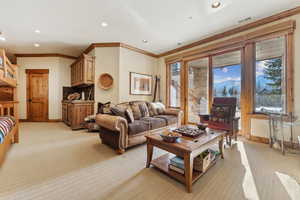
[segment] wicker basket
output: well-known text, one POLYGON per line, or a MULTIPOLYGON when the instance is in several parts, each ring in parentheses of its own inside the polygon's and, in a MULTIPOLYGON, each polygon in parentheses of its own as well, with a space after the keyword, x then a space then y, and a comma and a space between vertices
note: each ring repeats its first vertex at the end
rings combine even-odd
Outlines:
POLYGON ((193 166, 194 170, 202 172, 205 172, 211 163, 212 161, 212 154, 207 150, 201 154, 195 158, 194 157, 194 161, 193 166))

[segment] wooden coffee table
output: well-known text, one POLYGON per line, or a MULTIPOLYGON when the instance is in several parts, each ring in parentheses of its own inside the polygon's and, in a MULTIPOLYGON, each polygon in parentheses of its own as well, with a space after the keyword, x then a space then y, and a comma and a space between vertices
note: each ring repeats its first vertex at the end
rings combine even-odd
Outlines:
MULTIPOLYGON (((224 131, 216 131, 212 130, 209 132, 204 134, 197 138, 182 137, 179 143, 170 143, 164 142, 159 134, 155 134, 146 136, 147 140, 147 162, 146 167, 149 168, 150 164, 157 168, 166 174, 186 185, 187 192, 192 192, 192 184, 202 176, 206 172, 193 171, 193 164, 194 158, 206 150, 212 145, 218 143, 219 145, 219 149, 222 159, 224 159, 223 152, 223 138, 226 132, 224 131), (166 154, 152 161, 153 148, 154 146, 184 158, 185 175, 181 174, 169 169, 169 160, 171 156, 170 154, 166 154)), ((212 166, 217 161, 215 161, 209 166, 212 166)))

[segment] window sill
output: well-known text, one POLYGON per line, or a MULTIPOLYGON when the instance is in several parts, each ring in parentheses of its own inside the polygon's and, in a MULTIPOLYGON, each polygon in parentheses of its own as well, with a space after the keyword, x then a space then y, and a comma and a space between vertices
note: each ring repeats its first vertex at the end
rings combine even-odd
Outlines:
MULTIPOLYGON (((247 115, 250 116, 248 117, 255 119, 260 119, 269 120, 269 116, 267 114, 259 113, 251 113, 247 115)), ((284 121, 290 121, 290 117, 286 114, 284 114, 283 117, 284 121)))
POLYGON ((252 118, 255 119, 263 119, 268 120, 269 119, 268 115, 264 114, 256 113, 251 113, 247 115, 252 119, 252 118))

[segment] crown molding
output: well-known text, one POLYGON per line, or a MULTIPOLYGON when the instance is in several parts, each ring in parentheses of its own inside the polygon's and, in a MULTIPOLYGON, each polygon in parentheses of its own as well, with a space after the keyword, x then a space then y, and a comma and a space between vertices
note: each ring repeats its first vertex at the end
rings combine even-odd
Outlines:
POLYGON ((44 54, 13 54, 17 57, 58 57, 72 59, 77 59, 78 57, 61 54, 53 53, 46 53, 44 54))
POLYGON ((139 53, 156 58, 160 57, 156 54, 140 49, 127 44, 118 42, 113 42, 115 43, 93 43, 82 53, 87 54, 90 52, 95 48, 100 47, 120 47, 128 49, 135 52, 139 53))
POLYGON ((248 30, 254 28, 270 23, 289 17, 300 13, 300 6, 299 6, 292 9, 281 12, 265 18, 237 27, 218 34, 208 37, 192 43, 172 50, 159 54, 158 57, 163 57, 177 53, 194 47, 220 39, 248 30))

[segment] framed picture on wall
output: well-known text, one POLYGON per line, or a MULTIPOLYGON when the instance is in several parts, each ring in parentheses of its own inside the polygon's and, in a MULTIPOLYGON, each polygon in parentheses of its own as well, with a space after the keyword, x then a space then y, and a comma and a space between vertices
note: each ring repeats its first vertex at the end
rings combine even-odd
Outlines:
POLYGON ((133 95, 152 95, 152 75, 143 74, 132 72, 130 72, 130 94, 133 95))

